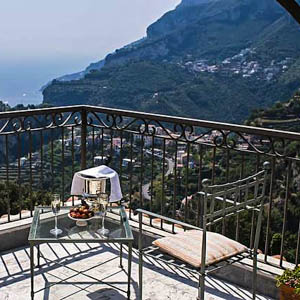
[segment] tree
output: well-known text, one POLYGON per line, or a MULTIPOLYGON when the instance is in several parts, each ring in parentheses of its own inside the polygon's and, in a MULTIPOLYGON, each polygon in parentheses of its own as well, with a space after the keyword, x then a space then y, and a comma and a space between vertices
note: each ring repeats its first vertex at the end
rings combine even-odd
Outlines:
POLYGON ((288 11, 291 16, 300 24, 300 6, 296 0, 277 0, 277 1, 284 9, 288 11))

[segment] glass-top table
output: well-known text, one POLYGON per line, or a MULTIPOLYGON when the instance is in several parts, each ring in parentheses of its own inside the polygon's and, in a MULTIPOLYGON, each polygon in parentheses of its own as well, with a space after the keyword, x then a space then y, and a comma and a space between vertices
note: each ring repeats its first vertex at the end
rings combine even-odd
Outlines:
POLYGON ((108 235, 102 236, 96 232, 100 228, 101 218, 99 217, 95 217, 91 220, 87 221, 89 225, 80 227, 76 225, 76 222, 68 217, 68 213, 71 207, 62 207, 58 216, 58 227, 62 230, 62 234, 56 236, 50 233, 50 231, 54 226, 54 215, 50 216, 50 218, 43 218, 47 212, 52 213, 51 207, 36 207, 34 213, 33 219, 28 240, 34 242, 49 242, 53 243, 82 242, 96 243, 103 242, 107 243, 111 240, 113 242, 119 242, 133 240, 132 234, 124 208, 121 206, 119 207, 114 207, 108 208, 108 213, 111 212, 120 216, 119 221, 106 217, 105 225, 109 231, 108 235))
MULTIPOLYGON (((95 217, 87 222, 87 226, 77 226, 75 221, 69 218, 68 214, 71 207, 61 207, 60 212, 58 215, 58 226, 63 232, 57 236, 51 234, 50 231, 54 226, 54 216, 52 213, 51 207, 44 207, 40 206, 35 208, 33 219, 30 230, 28 240, 30 244, 31 279, 31 298, 34 299, 34 248, 37 247, 37 266, 40 267, 40 257, 41 255, 39 245, 43 243, 111 243, 116 243, 120 244, 120 265, 122 268, 122 260, 123 244, 128 245, 128 277, 127 298, 130 299, 130 283, 131 271, 132 249, 132 244, 134 239, 132 233, 125 210, 123 206, 113 207, 108 207, 108 213, 114 213, 105 217, 105 226, 109 231, 108 235, 102 236, 97 231, 101 225, 101 217, 95 217)), ((95 278, 98 282, 102 282, 97 279, 95 278)), ((44 256, 43 259, 47 260, 44 256)))

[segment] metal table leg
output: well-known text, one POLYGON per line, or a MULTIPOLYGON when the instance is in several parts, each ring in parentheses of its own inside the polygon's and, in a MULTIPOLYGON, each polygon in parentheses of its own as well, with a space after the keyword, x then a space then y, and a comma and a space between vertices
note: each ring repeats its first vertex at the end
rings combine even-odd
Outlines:
POLYGON ((119 267, 123 269, 122 259, 123 253, 123 245, 121 242, 120 247, 120 263, 119 267))
POLYGON ((132 256, 132 242, 129 242, 128 247, 128 284, 127 295, 127 299, 130 299, 130 294, 131 278, 131 272, 132 256))
POLYGON ((37 248, 37 267, 40 268, 40 246, 38 243, 37 248))
POLYGON ((33 300, 34 298, 34 246, 31 242, 30 244, 30 261, 31 277, 31 299, 33 300))

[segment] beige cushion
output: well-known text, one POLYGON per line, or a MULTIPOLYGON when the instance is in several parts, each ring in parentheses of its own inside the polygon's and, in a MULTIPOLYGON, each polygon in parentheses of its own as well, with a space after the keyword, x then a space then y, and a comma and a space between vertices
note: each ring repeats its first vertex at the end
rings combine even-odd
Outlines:
MULTIPOLYGON (((201 266, 202 238, 203 232, 199 230, 190 230, 185 232, 162 238, 156 240, 152 243, 159 247, 163 251, 197 268, 201 266)), ((218 233, 211 232, 207 232, 206 255, 206 265, 210 265, 246 251, 247 251, 247 247, 218 233)))

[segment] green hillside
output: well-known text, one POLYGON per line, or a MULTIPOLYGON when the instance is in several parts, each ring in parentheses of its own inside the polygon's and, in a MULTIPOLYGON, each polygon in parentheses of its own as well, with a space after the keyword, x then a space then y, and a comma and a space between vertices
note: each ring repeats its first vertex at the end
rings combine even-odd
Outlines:
POLYGON ((298 90, 292 98, 285 102, 277 102, 269 108, 263 109, 257 109, 252 112, 249 118, 245 123, 248 125, 251 125, 261 127, 267 127, 277 129, 299 132, 300 128, 300 92, 298 90))

